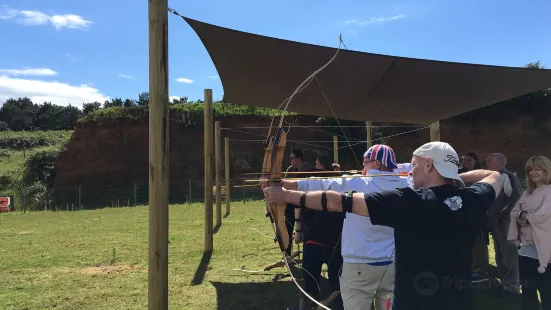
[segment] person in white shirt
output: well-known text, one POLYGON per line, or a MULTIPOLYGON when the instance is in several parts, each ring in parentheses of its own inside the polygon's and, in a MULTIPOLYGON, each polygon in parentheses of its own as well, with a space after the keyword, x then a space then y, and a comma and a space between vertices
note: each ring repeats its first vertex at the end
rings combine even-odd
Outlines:
MULTIPOLYGON (((377 310, 387 309, 392 295, 394 284, 394 229, 386 226, 372 225, 369 217, 360 216, 352 213, 347 213, 344 221, 341 239, 343 264, 340 277, 340 290, 345 309, 364 310, 369 310, 374 303, 377 310)), ((388 145, 378 144, 365 151, 363 164, 366 177, 358 177, 303 180, 295 181, 283 180, 283 187, 301 191, 334 190, 342 193, 355 191, 367 193, 399 188, 408 187, 408 177, 399 176, 398 172, 407 172, 411 169, 410 165, 401 166, 396 163, 396 157, 394 151, 388 145), (377 174, 384 174, 387 176, 372 176, 377 174)))

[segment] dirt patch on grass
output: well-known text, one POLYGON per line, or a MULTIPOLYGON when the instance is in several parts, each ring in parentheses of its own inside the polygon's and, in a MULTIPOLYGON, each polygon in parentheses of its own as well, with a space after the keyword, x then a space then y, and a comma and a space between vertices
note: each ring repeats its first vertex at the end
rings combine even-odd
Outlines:
POLYGON ((136 271, 140 270, 137 265, 95 265, 97 266, 80 268, 63 269, 64 272, 72 272, 89 275, 113 274, 118 274, 120 273, 136 271))

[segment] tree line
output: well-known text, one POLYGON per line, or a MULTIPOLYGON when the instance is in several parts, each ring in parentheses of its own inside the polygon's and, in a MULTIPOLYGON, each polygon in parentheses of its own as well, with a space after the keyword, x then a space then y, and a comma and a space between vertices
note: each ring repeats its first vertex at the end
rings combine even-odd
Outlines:
MULTIPOLYGON (((55 130, 70 130, 74 129, 78 119, 89 114, 94 111, 104 108, 117 107, 132 107, 147 106, 149 103, 149 92, 143 92, 138 95, 137 100, 131 99, 113 98, 102 103, 98 102, 94 102, 84 103, 82 109, 70 105, 66 106, 61 106, 50 103, 52 102, 33 103, 31 99, 25 97, 16 99, 12 98, 6 100, 0 108, 0 131, 33 131, 40 130, 44 131, 55 130)), ((169 105, 188 103, 202 103, 202 100, 190 101, 186 96, 170 100, 169 105)))

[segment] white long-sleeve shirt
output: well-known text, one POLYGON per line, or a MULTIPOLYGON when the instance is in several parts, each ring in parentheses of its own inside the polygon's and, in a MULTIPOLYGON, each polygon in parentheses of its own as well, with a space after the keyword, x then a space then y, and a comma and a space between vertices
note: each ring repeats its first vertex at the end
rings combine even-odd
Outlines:
MULTIPOLYGON (((394 254, 394 232, 393 228, 382 226, 372 224, 369 217, 360 216, 352 213, 347 213, 344 221, 341 241, 342 247, 343 262, 348 263, 371 263, 382 262, 393 260, 394 254)), ((303 180, 297 181, 298 190, 303 191, 332 190, 343 193, 349 191, 353 191, 365 193, 378 192, 398 188, 408 187, 408 177, 394 176, 368 177, 321 179, 303 180)), ((369 174, 389 174, 389 172, 384 172, 372 169, 366 172, 369 174)))

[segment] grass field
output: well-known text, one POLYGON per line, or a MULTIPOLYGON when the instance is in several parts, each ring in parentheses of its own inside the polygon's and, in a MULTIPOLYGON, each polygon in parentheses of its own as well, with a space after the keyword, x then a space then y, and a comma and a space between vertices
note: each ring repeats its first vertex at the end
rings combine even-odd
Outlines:
MULTIPOLYGON (((0 256, 2 264, 0 271, 0 309, 147 309, 147 299, 148 207, 143 207, 129 208, 109 208, 98 210, 70 212, 41 212, 4 214, 0 215, 0 256)), ((297 291, 284 267, 263 273, 247 273, 231 270, 235 268, 258 270, 282 257, 272 240, 258 233, 255 229, 267 235, 273 235, 268 219, 264 215, 263 202, 239 203, 232 203, 232 213, 223 222, 214 236, 214 251, 211 257, 203 257, 204 210, 201 204, 170 206, 169 247, 169 309, 284 309, 296 300, 297 291)), ((495 298, 485 290, 477 295, 479 309, 518 309, 513 302, 495 298)), ((300 277, 300 270, 293 269, 295 276, 300 277)))

